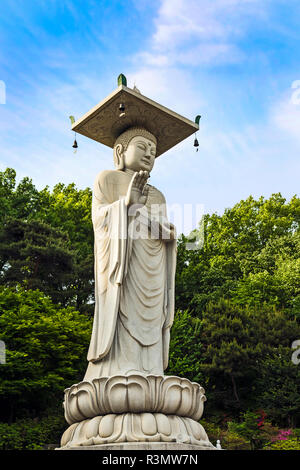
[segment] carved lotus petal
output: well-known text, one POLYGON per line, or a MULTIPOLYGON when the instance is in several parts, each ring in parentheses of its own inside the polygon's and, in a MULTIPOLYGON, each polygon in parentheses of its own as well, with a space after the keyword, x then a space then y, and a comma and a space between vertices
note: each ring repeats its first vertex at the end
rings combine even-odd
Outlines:
POLYGON ((149 396, 148 390, 145 390, 142 385, 135 382, 133 383, 129 383, 128 386, 128 407, 131 411, 132 412, 137 412, 137 413, 141 410, 146 410, 147 406, 146 404, 147 402, 147 396, 149 396))
POLYGON ((78 407, 81 413, 82 414, 87 417, 94 417, 97 412, 96 396, 93 384, 86 382, 81 383, 77 393, 78 407))
POLYGON ((121 413, 125 412, 128 408, 127 399, 127 389, 128 391, 126 384, 120 384, 122 383, 118 384, 114 384, 114 385, 110 387, 108 398, 109 404, 110 404, 110 408, 112 413, 121 413))
POLYGON ((181 390, 181 402, 177 412, 180 416, 187 416, 190 414, 192 402, 191 404, 191 389, 188 387, 184 386, 181 390))
POLYGON ((168 415, 175 415, 199 420, 203 412, 203 404, 205 400, 204 390, 199 384, 191 382, 187 379, 174 376, 145 376, 136 374, 128 376, 113 376, 108 378, 102 377, 91 382, 82 382, 73 386, 65 391, 65 413, 66 419, 69 424, 99 415, 130 413, 160 413, 168 415))
POLYGON ((113 434, 114 428, 114 418, 116 418, 112 415, 110 414, 103 417, 102 418, 100 422, 99 429, 99 435, 104 438, 108 437, 113 434))
POLYGON ((182 390, 180 386, 176 384, 168 388, 164 398, 164 413, 169 414, 177 414, 173 412, 179 409, 181 402, 182 390))
POLYGON ((157 432, 157 427, 155 418, 153 414, 149 413, 142 413, 141 416, 141 426, 142 432, 146 435, 155 435, 157 432))
POLYGON ((168 418, 163 414, 158 414, 160 413, 156 414, 156 419, 158 432, 167 436, 169 436, 171 433, 171 427, 168 418))
MULTIPOLYGON (((93 437, 98 435, 99 425, 100 425, 101 417, 99 416, 97 416, 87 422, 86 429, 86 435, 87 439, 89 439, 93 437)), ((112 431, 112 427, 110 427, 111 432, 112 431)))
POLYGON ((72 425, 65 431, 61 441, 62 448, 74 448, 82 446, 92 446, 113 443, 132 442, 130 443, 143 442, 177 442, 198 445, 200 449, 215 449, 213 445, 209 442, 207 435, 203 427, 197 422, 189 418, 172 415, 167 415, 146 413, 130 414, 121 415, 108 415, 86 420, 72 425))

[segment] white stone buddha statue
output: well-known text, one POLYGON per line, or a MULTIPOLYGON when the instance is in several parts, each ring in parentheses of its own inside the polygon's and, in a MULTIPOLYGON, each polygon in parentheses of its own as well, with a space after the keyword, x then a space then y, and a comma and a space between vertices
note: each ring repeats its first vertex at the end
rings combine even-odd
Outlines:
POLYGON ((162 375, 168 364, 169 337, 174 313, 174 283, 176 259, 175 227, 167 222, 165 198, 161 192, 147 183, 156 155, 156 137, 142 128, 131 128, 120 135, 114 146, 114 159, 116 170, 102 171, 96 178, 93 195, 92 214, 95 237, 95 294, 96 300, 93 330, 88 356, 89 363, 85 380, 118 374, 125 375, 134 373, 162 375))

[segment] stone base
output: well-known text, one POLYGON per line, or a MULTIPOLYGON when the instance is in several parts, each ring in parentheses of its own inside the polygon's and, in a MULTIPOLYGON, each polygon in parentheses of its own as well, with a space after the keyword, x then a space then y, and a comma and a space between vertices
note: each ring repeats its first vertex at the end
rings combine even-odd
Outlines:
POLYGON ((66 447, 59 448, 55 450, 87 450, 110 451, 131 451, 136 450, 145 451, 151 451, 155 450, 164 451, 193 451, 214 450, 218 450, 211 443, 200 445, 196 445, 168 442, 170 443, 154 442, 149 442, 131 443, 125 442, 127 443, 113 444, 96 445, 88 446, 66 447))
POLYGON ((204 404, 206 400, 204 389, 198 384, 187 379, 174 376, 162 376, 135 374, 126 376, 118 375, 110 377, 103 377, 78 383, 65 390, 65 398, 64 402, 65 418, 69 425, 88 419, 103 415, 131 413, 151 413, 182 416, 198 421, 202 417, 204 404))
POLYGON ((65 432, 62 437, 61 444, 62 448, 94 447, 96 446, 102 448, 114 445, 122 446, 135 445, 145 445, 150 446, 159 444, 186 445, 190 445, 198 447, 213 448, 202 425, 190 418, 183 417, 172 415, 166 415, 159 413, 125 413, 123 414, 110 414, 103 416, 97 416, 91 419, 87 419, 80 422, 72 424, 65 432))

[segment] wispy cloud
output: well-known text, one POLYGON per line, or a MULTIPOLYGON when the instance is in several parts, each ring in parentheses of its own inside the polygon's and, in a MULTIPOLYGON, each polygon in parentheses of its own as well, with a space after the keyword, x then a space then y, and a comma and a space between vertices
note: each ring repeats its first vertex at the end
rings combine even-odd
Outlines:
POLYGON ((150 52, 144 55, 144 59, 150 64, 155 64, 158 56, 159 58, 158 65, 165 64, 185 64, 192 65, 217 63, 217 59, 224 63, 240 62, 244 57, 242 50, 237 46, 237 41, 245 36, 253 21, 258 21, 266 18, 267 1, 253 0, 191 0, 187 2, 183 0, 162 0, 154 23, 155 29, 150 42, 150 52))
POLYGON ((276 103, 272 106, 271 111, 272 121, 279 131, 283 133, 289 137, 292 141, 300 146, 300 98, 299 100, 300 92, 299 94, 300 86, 300 80, 296 82, 298 82, 298 88, 292 88, 284 93, 283 97, 276 103))
POLYGON ((198 114, 203 114, 198 135, 199 153, 193 146, 193 135, 156 161, 151 181, 164 191, 169 203, 203 203, 207 211, 222 210, 250 194, 258 195, 279 191, 289 195, 298 187, 300 106, 293 105, 290 100, 292 89, 286 75, 300 79, 290 62, 286 63, 286 51, 277 46, 278 35, 274 33, 280 27, 280 35, 287 34, 297 56, 295 45, 295 28, 288 29, 288 22, 277 11, 278 24, 274 24, 270 13, 275 4, 284 4, 283 0, 157 0, 150 4, 145 0, 132 0, 130 15, 126 1, 105 2, 93 0, 61 3, 55 0, 49 2, 49 17, 44 15, 48 2, 39 2, 43 7, 43 24, 30 12, 23 15, 15 7, 18 23, 14 26, 14 17, 7 18, 6 29, 9 40, 4 60, 11 73, 7 82, 7 104, 1 107, 0 124, 1 151, 0 167, 14 166, 20 176, 30 175, 39 187, 61 181, 67 183, 74 181, 79 187, 91 186, 96 175, 100 170, 113 167, 111 150, 81 136, 77 136, 79 148, 75 155, 72 148, 73 138, 68 117, 72 113, 76 119, 110 93, 116 86, 117 74, 124 72, 131 88, 135 83, 142 93, 192 120, 198 114), (278 62, 283 80, 279 80, 273 69, 274 57, 278 62), (263 46, 260 33, 264 28, 268 31, 265 36, 268 49, 263 46), (16 44, 12 37, 21 33, 16 44), (119 16, 122 6, 124 18, 119 16))

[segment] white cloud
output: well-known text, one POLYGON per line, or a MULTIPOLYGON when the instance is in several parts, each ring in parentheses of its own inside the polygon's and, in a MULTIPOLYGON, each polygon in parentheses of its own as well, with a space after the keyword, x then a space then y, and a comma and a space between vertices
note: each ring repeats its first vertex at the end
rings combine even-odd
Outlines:
POLYGON ((241 199, 247 198, 250 194, 257 198, 261 196, 269 197, 276 192, 281 192, 285 198, 289 198, 299 191, 299 182, 300 162, 298 157, 300 150, 300 105, 296 107, 290 103, 290 97, 288 93, 284 98, 280 97, 270 108, 265 120, 241 125, 230 126, 227 130, 221 128, 213 127, 215 123, 204 121, 198 136, 200 147, 197 153, 193 147, 193 138, 188 139, 157 160, 153 175, 153 183, 165 190, 167 201, 171 204, 182 203, 204 204, 206 213, 216 211, 221 213, 225 207, 231 207, 241 199), (172 168, 170 173, 170 163, 172 168))
POLYGON ((127 74, 128 86, 132 88, 135 83, 142 94, 172 109, 177 113, 186 115, 189 119, 193 120, 200 110, 201 105, 204 100, 195 89, 193 85, 193 77, 186 71, 178 68, 168 67, 152 67, 146 64, 132 70, 127 74))
MULTIPOLYGON (((240 62, 247 58, 239 42, 258 21, 268 23, 268 9, 271 2, 252 0, 192 0, 188 2, 181 0, 163 0, 154 23, 155 29, 149 41, 149 48, 134 56, 132 72, 128 75, 129 86, 135 82, 141 92, 191 119, 206 110, 198 137, 200 145, 199 152, 195 152, 192 136, 158 159, 153 172, 153 184, 163 189, 170 204, 181 203, 204 203, 206 212, 219 211, 252 194, 255 198, 263 195, 268 198, 272 193, 280 191, 286 198, 297 192, 299 163, 295 159, 299 146, 299 122, 300 107, 292 106, 288 97, 276 97, 273 105, 258 114, 247 118, 247 108, 245 108, 243 122, 233 119, 235 108, 240 111, 242 104, 238 102, 247 91, 247 78, 239 86, 241 96, 232 97, 232 109, 224 109, 221 102, 216 104, 213 91, 201 87, 201 70, 198 66, 240 62), (217 121, 216 111, 209 112, 217 105, 218 110, 228 116, 228 122, 217 121)), ((214 76, 213 89, 225 85, 214 76)), ((204 84, 209 87, 209 77, 212 72, 208 71, 204 84)), ((218 89, 216 100, 222 95, 218 89)), ((235 85, 227 84, 230 90, 235 85)))
POLYGON ((178 51, 169 51, 163 54, 158 54, 150 52, 144 52, 137 55, 137 59, 147 66, 154 67, 171 67, 183 65, 187 65, 193 67, 201 65, 214 65, 239 63, 246 57, 243 53, 236 45, 224 42, 219 44, 203 42, 195 46, 191 46, 183 50, 179 49, 178 51))
POLYGON ((290 93, 285 95, 281 100, 272 107, 271 112, 272 120, 274 124, 278 129, 280 131, 284 133, 299 144, 300 144, 300 102, 297 102, 297 100, 293 100, 293 90, 291 89, 290 93))
POLYGON ((188 0, 162 0, 154 25, 156 29, 151 40, 151 51, 145 57, 149 63, 155 64, 155 56, 160 57, 159 61, 193 65, 215 63, 217 58, 224 62, 233 62, 242 60, 244 56, 236 44, 238 38, 245 36, 253 20, 257 21, 261 18, 266 18, 267 2, 255 0, 188 0))
POLYGON ((72 148, 74 135, 71 131, 70 115, 74 115, 76 119, 103 98, 102 93, 98 94, 99 88, 104 90, 107 84, 84 74, 80 73, 67 80, 56 77, 52 80, 42 81, 37 80, 33 95, 20 97, 10 96, 6 106, 2 106, 0 120, 0 137, 2 144, 0 160, 0 171, 9 166, 16 169, 19 177, 30 176, 39 188, 47 185, 52 186, 59 182, 69 183, 73 181, 80 187, 92 186, 96 174, 103 169, 113 167, 112 156, 108 149, 82 136, 77 136, 79 148, 75 155, 72 148))
MULTIPOLYGON (((252 125, 226 122, 226 127, 217 122, 215 111, 204 117, 198 137, 200 145, 199 152, 195 152, 192 136, 158 159, 150 182, 163 190, 169 203, 204 203, 206 211, 221 210, 250 195, 267 195, 277 191, 292 191, 298 184, 295 153, 299 147, 300 106, 291 105, 288 94, 272 105, 264 123, 252 121, 252 125)), ((222 95, 224 75, 218 82, 218 77, 208 72, 203 86, 200 65, 213 65, 223 63, 235 63, 244 60, 243 50, 239 47, 239 38, 246 36, 254 17, 262 18, 265 14, 268 2, 255 0, 162 0, 154 22, 155 28, 146 49, 132 57, 131 70, 125 72, 130 88, 135 84, 144 94, 192 120, 205 109, 207 114, 215 107, 226 115, 234 115, 236 103, 232 98, 232 107, 229 111, 216 102, 222 95), (214 80, 208 94, 211 76, 214 80)), ((29 175, 39 187, 47 184, 51 186, 59 181, 66 183, 74 181, 79 187, 92 186, 94 178, 100 170, 113 167, 111 150, 78 135, 79 148, 77 154, 73 154, 72 144, 73 139, 68 118, 71 113, 78 118, 113 90, 114 86, 109 77, 97 77, 87 64, 100 52, 91 48, 86 57, 79 58, 83 62, 80 73, 72 67, 72 46, 62 52, 46 50, 43 59, 59 72, 56 77, 34 78, 36 82, 33 99, 16 98, 12 108, 3 107, 2 148, 0 164, 14 166, 22 176, 29 175), (20 142, 26 138, 23 155, 20 142)), ((232 87, 231 78, 227 76, 228 87, 232 87)))
POLYGON ((156 22, 156 31, 153 38, 153 42, 157 47, 161 47, 167 49, 171 48, 188 39, 193 38, 224 37, 226 32, 226 28, 223 23, 218 21, 215 15, 218 10, 213 4, 215 2, 199 1, 192 0, 188 3, 183 0, 163 0, 158 15, 156 22))

